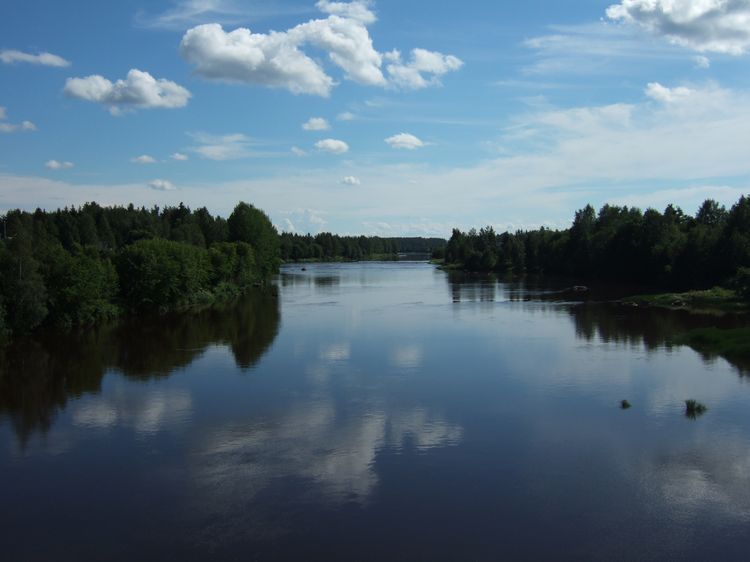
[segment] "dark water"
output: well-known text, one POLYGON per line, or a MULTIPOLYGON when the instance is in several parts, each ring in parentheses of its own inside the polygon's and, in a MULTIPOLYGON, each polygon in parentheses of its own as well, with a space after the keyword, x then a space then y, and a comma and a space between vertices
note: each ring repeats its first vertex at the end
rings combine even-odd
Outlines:
POLYGON ((260 559, 324 560, 673 559, 746 559, 750 543, 750 388, 740 368, 720 359, 706 360, 687 347, 668 347, 669 336, 694 326, 741 322, 575 301, 581 297, 552 287, 449 276, 422 262, 292 266, 279 276, 278 291, 254 294, 228 310, 140 321, 77 335, 50 335, 9 348, 0 365, 0 556, 6 560, 260 559), (686 398, 700 399, 710 410, 694 421, 682 414, 686 398), (621 398, 634 404, 629 411, 618 408, 621 398))

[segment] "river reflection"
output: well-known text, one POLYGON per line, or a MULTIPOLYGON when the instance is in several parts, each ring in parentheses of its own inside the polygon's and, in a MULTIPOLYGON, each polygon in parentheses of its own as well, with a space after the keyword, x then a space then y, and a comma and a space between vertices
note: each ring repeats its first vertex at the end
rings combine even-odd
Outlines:
MULTIPOLYGON (((224 345, 230 349, 238 367, 245 371, 255 364, 272 343, 278 331, 280 319, 277 291, 256 291, 248 294, 231 306, 215 308, 192 314, 175 314, 125 321, 118 324, 80 332, 47 334, 36 338, 25 338, 0 351, 0 418, 8 416, 22 445, 34 431, 46 432, 53 422, 56 413, 67 406, 69 400, 88 394, 100 394, 103 376, 109 371, 114 371, 130 379, 144 381, 168 376, 190 365, 212 345, 224 345)), ((123 407, 127 410, 140 409, 146 413, 123 414, 138 419, 136 425, 146 428, 165 412, 189 409, 190 397, 168 393, 158 393, 148 398, 149 403, 123 407)), ((75 414, 77 420, 90 425, 109 426, 124 415, 116 413, 114 405, 94 404, 75 414)))
POLYGON ((258 294, 234 308, 21 343, 7 351, 0 390, 0 482, 14 483, 0 487, 0 524, 8 539, 4 553, 12 560, 174 558, 184 559, 353 560, 640 559, 744 559, 750 542, 746 531, 750 518, 750 392, 736 368, 722 359, 707 361, 690 349, 669 344, 674 333, 706 323, 743 324, 743 318, 717 319, 604 304, 594 288, 584 303, 563 285, 533 281, 509 282, 447 274, 423 262, 287 265, 278 279, 278 296, 258 294), (693 422, 682 414, 687 397, 707 403, 709 412, 693 422), (618 407, 623 398, 634 404, 627 412, 618 407))

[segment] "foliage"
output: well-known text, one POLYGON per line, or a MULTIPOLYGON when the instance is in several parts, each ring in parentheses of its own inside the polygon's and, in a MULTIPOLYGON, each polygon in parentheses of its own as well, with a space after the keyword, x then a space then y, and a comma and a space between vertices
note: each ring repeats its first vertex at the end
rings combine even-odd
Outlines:
POLYGON ((685 415, 691 419, 695 419, 703 414, 707 411, 707 407, 703 404, 693 399, 689 399, 685 401, 685 415))
POLYGON ((249 204, 242 202, 237 205, 227 221, 228 225, 229 241, 251 244, 257 258, 257 264, 262 276, 266 276, 274 272, 278 268, 279 250, 279 240, 278 233, 265 213, 249 204))
POLYGON ((208 289, 210 263, 207 252, 195 246, 163 239, 139 240, 126 247, 117 257, 117 271, 122 288, 121 295, 127 309, 138 310, 169 309, 189 305, 200 292, 208 289))
POLYGON ((731 283, 739 296, 746 300, 750 300, 750 267, 739 267, 731 283))
POLYGON ((281 251, 281 256, 284 261, 302 261, 306 260, 327 261, 347 260, 354 261, 365 259, 381 259, 390 257, 400 253, 419 253, 433 255, 434 252, 442 252, 446 244, 445 239, 435 238, 403 237, 399 238, 383 238, 375 236, 341 236, 325 232, 314 236, 310 234, 302 235, 291 233, 282 233, 280 237, 281 251))
POLYGON ((246 203, 239 204, 232 216, 242 218, 242 239, 231 241, 228 221, 212 215, 204 208, 193 211, 183 205, 164 208, 102 207, 93 202, 79 207, 47 212, 37 209, 34 214, 14 209, 0 219, 0 334, 24 334, 44 325, 61 327, 88 326, 114 318, 122 311, 158 311, 210 303, 220 299, 236 297, 244 288, 263 281, 278 268, 278 235, 265 214, 246 203))
POLYGON ((671 204, 662 212, 653 209, 641 210, 634 207, 605 205, 597 212, 590 205, 576 212, 571 227, 565 230, 554 231, 544 228, 538 230, 496 234, 491 227, 465 232, 454 229, 445 251, 446 266, 459 266, 470 271, 491 271, 501 273, 543 273, 590 279, 635 282, 670 288, 705 288, 728 282, 735 275, 735 284, 739 293, 750 297, 750 271, 742 268, 750 268, 750 198, 743 197, 728 211, 713 200, 706 200, 693 218, 671 204))

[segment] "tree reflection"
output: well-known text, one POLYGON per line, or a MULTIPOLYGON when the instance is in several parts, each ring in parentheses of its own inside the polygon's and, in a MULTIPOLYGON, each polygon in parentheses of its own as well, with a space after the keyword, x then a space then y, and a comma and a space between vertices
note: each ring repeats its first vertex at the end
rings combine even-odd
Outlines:
POLYGON ((209 309, 190 314, 174 314, 125 320, 120 323, 80 332, 66 333, 49 333, 17 341, 0 352, 0 416, 8 416, 23 448, 35 431, 46 432, 51 426, 57 413, 65 408, 69 398, 77 398, 87 393, 99 394, 104 374, 111 369, 131 379, 144 381, 167 376, 197 360, 210 345, 225 345, 230 348, 239 367, 244 370, 252 368, 273 343, 279 329, 280 315, 278 296, 275 290, 252 291, 231 305, 209 309))
MULTIPOLYGON (((610 284, 603 284, 589 288, 584 292, 573 291, 572 280, 528 276, 524 277, 498 279, 495 275, 448 271, 446 276, 451 300, 455 303, 523 302, 546 303, 568 311, 574 323, 577 337, 588 341, 597 340, 635 346, 643 346, 648 350, 678 346, 679 336, 696 329, 711 327, 723 329, 747 327, 750 322, 748 315, 735 314, 715 315, 692 313, 686 310, 677 310, 621 304, 614 302, 626 295, 638 294, 644 291, 644 287, 610 284)), ((707 362, 720 355, 734 366, 742 376, 750 373, 750 359, 741 355, 723 355, 713 352, 707 347, 699 349, 691 345, 707 362)))
MULTIPOLYGON (((691 313, 685 310, 671 310, 652 307, 636 307, 611 303, 583 304, 571 306, 569 312, 574 323, 577 337, 590 341, 597 339, 602 341, 637 346, 642 345, 648 350, 674 346, 677 337, 692 330, 711 326, 724 329, 744 327, 748 325, 748 317, 741 315, 728 315, 717 316, 691 313)), ((723 357, 732 364, 742 376, 750 372, 750 362, 745 357, 723 357)), ((706 361, 713 359, 715 354, 696 349, 706 361)))

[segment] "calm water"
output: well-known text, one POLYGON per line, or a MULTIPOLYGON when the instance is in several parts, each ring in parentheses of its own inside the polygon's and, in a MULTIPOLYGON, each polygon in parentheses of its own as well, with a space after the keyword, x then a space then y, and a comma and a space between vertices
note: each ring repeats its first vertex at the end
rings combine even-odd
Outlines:
POLYGON ((721 359, 705 360, 689 348, 665 346, 666 337, 692 326, 739 322, 573 301, 578 296, 555 288, 451 277, 425 263, 367 263, 287 267, 278 280, 278 291, 251 295, 232 309, 141 321, 78 335, 44 337, 9 348, 0 367, 0 554, 4 560, 258 559, 330 560, 665 559, 746 559, 750 543, 750 388, 740 369, 721 359), (696 421, 682 415, 685 398, 701 399, 710 410, 696 421), (625 412, 618 407, 623 397, 634 405, 625 412))

